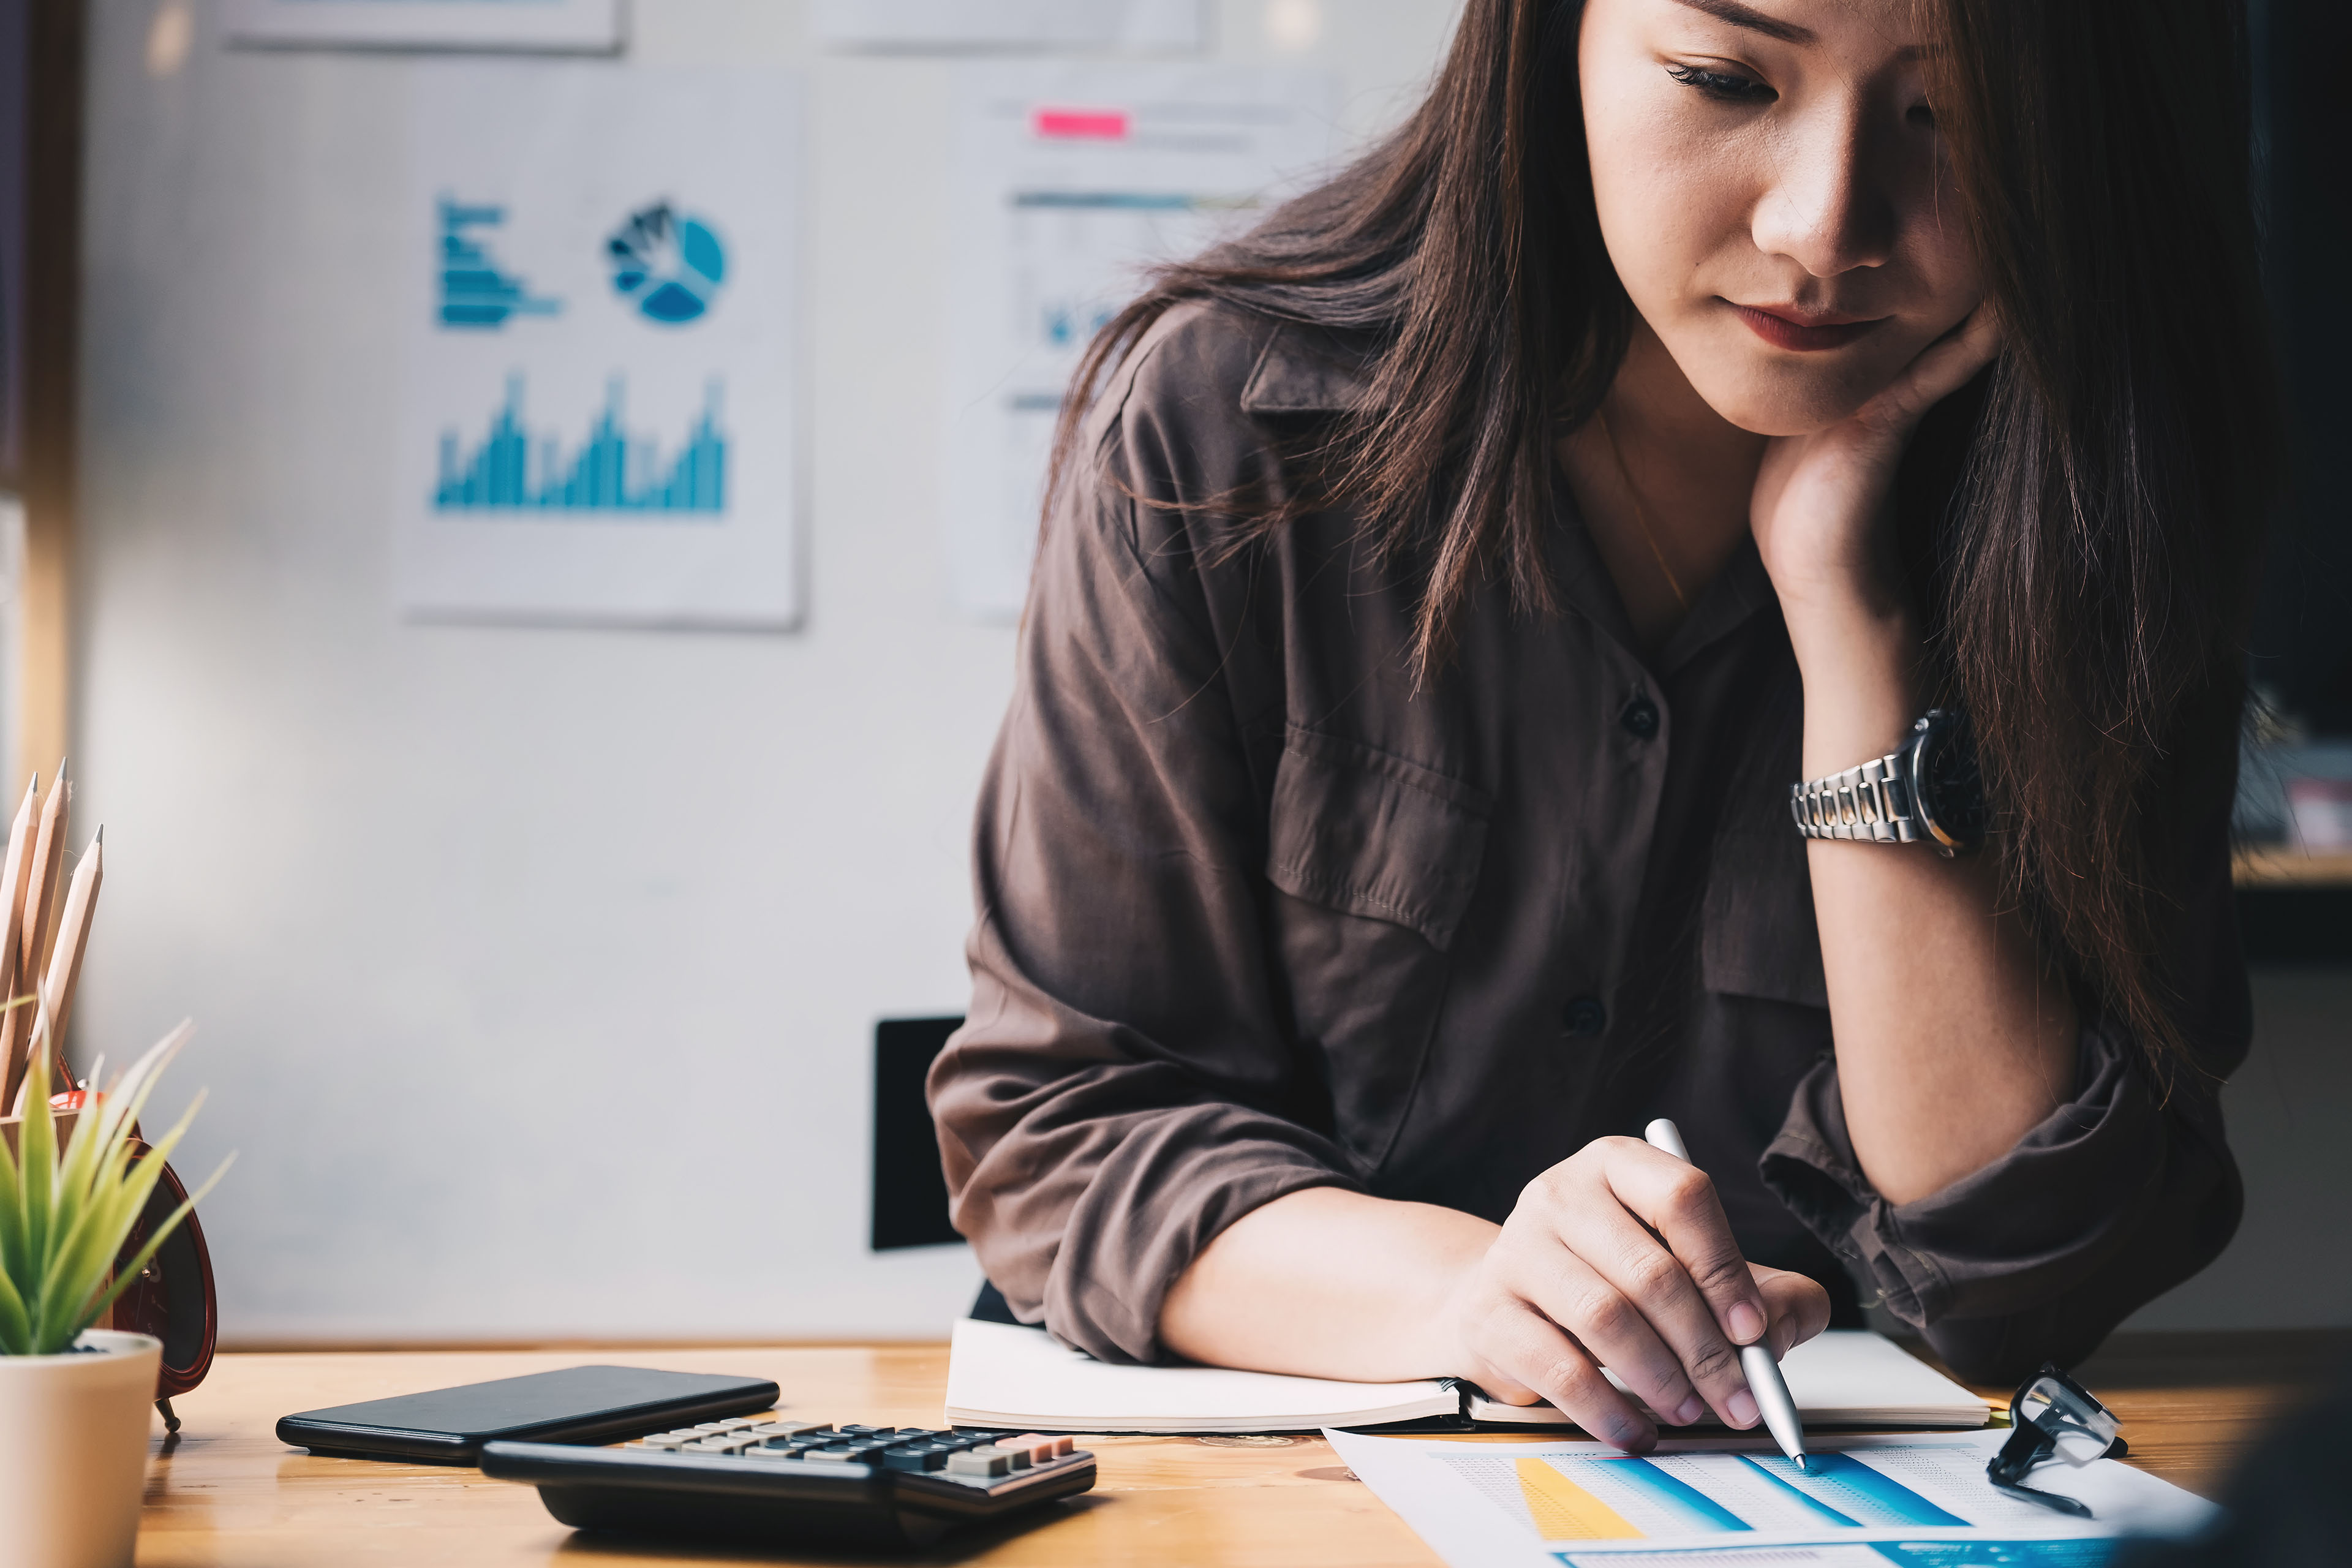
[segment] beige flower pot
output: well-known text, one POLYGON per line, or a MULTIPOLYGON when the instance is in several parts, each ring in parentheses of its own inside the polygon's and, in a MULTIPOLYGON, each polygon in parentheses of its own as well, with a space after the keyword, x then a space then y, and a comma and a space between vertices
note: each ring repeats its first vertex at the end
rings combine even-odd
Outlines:
POLYGON ((161 1347, 152 1336, 92 1329, 76 1342, 90 1351, 44 1356, 0 1356, 0 1568, 131 1568, 140 1516, 161 1347))

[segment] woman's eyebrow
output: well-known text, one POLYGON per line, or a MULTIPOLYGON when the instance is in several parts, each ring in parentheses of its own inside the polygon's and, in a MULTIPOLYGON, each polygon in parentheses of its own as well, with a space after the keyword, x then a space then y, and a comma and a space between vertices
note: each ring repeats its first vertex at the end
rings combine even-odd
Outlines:
POLYGON ((1798 45, 1808 45, 1816 41, 1816 35, 1808 28, 1774 18, 1737 0, 1676 0, 1677 4, 1700 11, 1731 26, 1757 32, 1776 39, 1798 45))

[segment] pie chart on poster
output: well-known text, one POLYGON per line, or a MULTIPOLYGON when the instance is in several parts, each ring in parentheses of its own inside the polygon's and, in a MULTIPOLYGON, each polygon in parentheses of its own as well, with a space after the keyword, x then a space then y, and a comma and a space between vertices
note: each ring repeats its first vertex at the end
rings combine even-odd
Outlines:
POLYGON ((677 213, 664 201, 634 214, 608 238, 606 249, 615 290, 648 320, 669 325, 682 325, 704 316, 725 275, 725 249, 707 220, 677 213))

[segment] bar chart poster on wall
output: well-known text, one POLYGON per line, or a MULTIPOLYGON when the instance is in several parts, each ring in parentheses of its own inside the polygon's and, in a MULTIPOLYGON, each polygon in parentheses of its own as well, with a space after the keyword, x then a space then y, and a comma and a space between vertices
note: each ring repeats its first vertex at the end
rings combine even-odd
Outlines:
POLYGON ((944 509, 951 596, 960 608, 987 619, 1016 616, 1026 591, 1048 451, 1065 392, 1090 338, 1137 291, 1149 263, 1192 254, 1262 215, 1269 204, 1325 169, 1332 151, 1335 84, 1326 72, 1208 64, 1002 63, 968 65, 960 71, 953 216, 958 265, 951 273, 944 509))
POLYGON ((222 34, 233 45, 610 52, 623 44, 623 0, 224 0, 222 34))
POLYGON ((798 96, 793 79, 772 72, 457 62, 419 73, 408 191, 412 291, 396 524, 400 607, 415 618, 788 628, 803 605, 794 472, 793 323, 798 96))

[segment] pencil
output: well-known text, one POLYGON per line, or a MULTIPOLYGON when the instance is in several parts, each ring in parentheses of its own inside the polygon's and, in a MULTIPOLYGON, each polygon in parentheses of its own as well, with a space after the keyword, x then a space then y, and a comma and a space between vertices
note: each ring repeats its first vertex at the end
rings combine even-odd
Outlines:
POLYGON ((50 1050, 62 1062, 66 1024, 73 1002, 94 907, 103 877, 102 826, 75 870, 64 903, 58 936, 42 985, 40 1005, 47 1017, 46 1032, 50 1050))
MULTIPOLYGON (((12 994, 28 997, 28 1005, 13 1009, 8 1016, 8 1044, 12 1072, 21 1080, 35 1039, 40 980, 52 934, 70 786, 66 763, 63 760, 42 807, 26 867, 22 920, 17 938, 12 994)), ((18 1111, 16 1089, 13 1082, 5 1103, 12 1115, 18 1111)))
MULTIPOLYGON (((18 946, 25 900, 26 864, 32 848, 34 809, 37 800, 37 774, 31 780, 10 830, 4 869, 0 869, 0 1002, 15 997, 18 946)), ((0 1012, 0 1115, 13 1108, 25 1064, 16 1047, 19 1016, 26 1010, 20 1007, 0 1012)))
POLYGON ((24 922, 18 940, 17 973, 27 985, 37 984, 52 937, 70 789, 66 762, 62 761, 41 813, 39 828, 30 862, 29 879, 26 886, 24 922))

